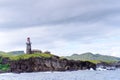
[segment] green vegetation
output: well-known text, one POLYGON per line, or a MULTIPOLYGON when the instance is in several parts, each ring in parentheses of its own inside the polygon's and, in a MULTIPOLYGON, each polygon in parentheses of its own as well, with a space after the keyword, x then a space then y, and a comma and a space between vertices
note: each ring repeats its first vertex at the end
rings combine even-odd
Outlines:
POLYGON ((15 55, 12 55, 8 53, 3 53, 5 54, 0 54, 1 57, 5 58, 9 58, 10 60, 14 60, 27 59, 34 57, 49 58, 53 56, 52 54, 40 53, 28 54, 15 55))
POLYGON ((0 71, 8 71, 9 69, 9 64, 1 64, 2 60, 2 58, 0 58, 0 71))
POLYGON ((100 63, 102 61, 94 60, 86 60, 95 64, 100 63))
POLYGON ((8 71, 10 67, 9 64, 2 64, 2 60, 3 58, 7 58, 11 60, 15 60, 26 59, 37 57, 44 58, 49 58, 53 56, 54 56, 54 55, 46 53, 41 53, 27 54, 21 54, 17 55, 10 53, 0 52, 0 71, 8 71))
MULTIPOLYGON (((70 60, 78 60, 85 61, 89 61, 96 64, 101 62, 105 62, 110 63, 120 61, 120 58, 116 57, 103 55, 97 54, 93 54, 89 52, 88 53, 80 54, 81 55, 77 54, 74 54, 70 56, 62 57, 59 58, 62 59, 66 58, 70 60)), ((4 58, 9 58, 10 60, 14 60, 27 59, 35 57, 45 58, 49 58, 53 56, 54 56, 54 55, 47 53, 41 53, 27 54, 19 53, 23 51, 15 51, 7 53, 0 51, 0 56, 4 58)), ((0 58, 0 63, 2 61, 0 58)), ((7 68, 7 65, 3 65, 6 66, 7 68)))
POLYGON ((2 65, 4 64, 0 64, 0 71, 8 71, 9 69, 9 65, 7 64, 2 65))
POLYGON ((14 60, 27 59, 34 57, 49 58, 53 56, 54 55, 49 54, 37 53, 33 54, 24 54, 16 56, 13 56, 9 57, 10 60, 14 60))
POLYGON ((98 64, 96 63, 105 62, 110 63, 120 61, 120 58, 111 56, 103 55, 97 54, 93 54, 89 52, 88 53, 80 54, 81 55, 77 54, 74 54, 70 56, 64 57, 70 60, 77 60, 88 61, 98 64))

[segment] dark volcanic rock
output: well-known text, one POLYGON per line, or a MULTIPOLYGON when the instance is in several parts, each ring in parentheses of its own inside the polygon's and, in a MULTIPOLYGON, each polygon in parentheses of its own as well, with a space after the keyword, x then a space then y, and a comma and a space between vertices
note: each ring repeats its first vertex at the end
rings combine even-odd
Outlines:
POLYGON ((6 64, 10 62, 9 58, 2 58, 1 56, 2 61, 1 64, 6 64))
POLYGON ((113 65, 110 63, 105 62, 101 62, 97 64, 97 67, 101 66, 110 67, 113 65))
POLYGON ((120 68, 120 61, 112 63, 113 66, 117 68, 120 68))
POLYGON ((99 68, 99 67, 109 70, 115 70, 116 68, 120 68, 120 61, 118 62, 114 62, 110 63, 102 62, 97 64, 96 66, 99 68))
POLYGON ((53 56, 55 57, 47 58, 43 58, 37 57, 35 58, 23 59, 16 61, 9 61, 9 59, 5 59, 3 63, 6 63, 10 65, 10 72, 20 73, 23 72, 32 72, 47 71, 62 71, 71 70, 69 71, 74 70, 81 70, 93 68, 94 70, 96 69, 96 65, 90 62, 86 61, 78 61, 63 59, 61 59, 57 56, 53 56))
POLYGON ((31 58, 29 59, 22 60, 16 61, 11 61, 10 64, 11 72, 19 72, 17 73, 24 72, 31 72, 46 71, 59 71, 74 70, 80 70, 93 68, 94 70, 96 69, 96 65, 90 62, 86 61, 82 62, 84 61, 76 61, 64 59, 49 58, 31 58))
POLYGON ((116 63, 115 66, 116 68, 120 68, 120 61, 116 63))

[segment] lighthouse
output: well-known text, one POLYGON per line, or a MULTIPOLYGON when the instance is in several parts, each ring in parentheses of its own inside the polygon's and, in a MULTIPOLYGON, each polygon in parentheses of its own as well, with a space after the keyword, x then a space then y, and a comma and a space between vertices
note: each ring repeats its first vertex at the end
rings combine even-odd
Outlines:
POLYGON ((26 54, 32 54, 31 48, 31 44, 30 37, 27 38, 26 47, 26 54))

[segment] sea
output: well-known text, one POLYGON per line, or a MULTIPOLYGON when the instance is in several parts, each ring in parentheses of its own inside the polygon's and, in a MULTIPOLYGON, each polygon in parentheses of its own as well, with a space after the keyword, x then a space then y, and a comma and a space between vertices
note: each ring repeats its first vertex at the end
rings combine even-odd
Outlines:
POLYGON ((6 73, 0 74, 0 80, 120 80, 120 69, 116 69, 118 70, 105 70, 101 71, 97 70, 99 71, 89 70, 84 70, 74 71, 58 72, 43 72, 23 73, 19 74, 11 73, 6 73))

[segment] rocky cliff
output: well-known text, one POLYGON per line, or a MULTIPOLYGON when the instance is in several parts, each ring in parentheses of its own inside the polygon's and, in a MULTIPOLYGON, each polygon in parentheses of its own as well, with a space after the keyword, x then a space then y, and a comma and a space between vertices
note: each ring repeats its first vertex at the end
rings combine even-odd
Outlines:
POLYGON ((21 73, 22 72, 32 72, 47 71, 64 71, 71 70, 69 71, 76 70, 83 70, 93 68, 94 70, 96 69, 96 65, 90 62, 86 61, 78 61, 63 59, 58 58, 60 57, 54 56, 50 58, 42 58, 38 57, 26 59, 14 60, 12 60, 12 61, 6 58, 7 59, 3 59, 2 64, 9 64, 10 67, 9 72, 21 73))

